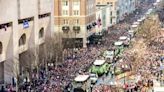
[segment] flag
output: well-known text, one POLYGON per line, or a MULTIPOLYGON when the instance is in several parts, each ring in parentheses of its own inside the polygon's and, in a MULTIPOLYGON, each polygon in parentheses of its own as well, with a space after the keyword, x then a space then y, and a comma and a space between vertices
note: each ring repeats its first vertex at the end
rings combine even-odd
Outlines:
POLYGON ((99 17, 97 21, 97 24, 99 28, 101 25, 101 19, 99 14, 99 17))

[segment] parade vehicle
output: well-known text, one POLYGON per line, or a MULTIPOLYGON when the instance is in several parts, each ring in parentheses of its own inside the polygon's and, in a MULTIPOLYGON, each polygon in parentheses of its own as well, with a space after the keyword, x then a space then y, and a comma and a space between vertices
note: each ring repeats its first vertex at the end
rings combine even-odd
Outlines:
POLYGON ((114 58, 114 51, 115 51, 114 49, 108 49, 108 50, 104 51, 104 53, 103 53, 103 57, 105 57, 107 59, 107 61, 109 61, 110 64, 113 61, 113 58, 114 58), (109 60, 108 59, 109 59, 109 60))
POLYGON ((92 84, 95 84, 96 83, 98 79, 98 75, 93 73, 91 74, 90 75, 90 79, 92 84))
POLYGON ((135 29, 139 26, 135 24, 134 24, 130 27, 132 27, 132 29, 135 29))
POLYGON ((140 25, 140 22, 137 21, 132 24, 134 25, 138 25, 136 26, 140 25))
POLYGON ((115 56, 118 56, 122 55, 122 54, 124 50, 124 46, 122 41, 118 41, 114 43, 115 49, 115 56))
POLYGON ((129 30, 128 33, 129 34, 131 39, 133 38, 135 34, 134 30, 129 30))
POLYGON ((119 67, 115 67, 114 71, 115 75, 118 75, 123 73, 123 70, 119 67))
POLYGON ((130 42, 130 38, 126 36, 120 36, 119 41, 122 41, 124 46, 127 47, 125 46, 129 46, 130 42))
POLYGON ((109 70, 111 64, 109 64, 105 61, 107 60, 95 60, 95 61, 89 70, 90 73, 93 73, 99 75, 97 76, 102 76, 103 74, 107 74, 109 70))
POLYGON ((91 92, 90 84, 91 86, 90 76, 88 75, 77 75, 79 76, 75 77, 73 84, 73 88, 72 92, 91 92))

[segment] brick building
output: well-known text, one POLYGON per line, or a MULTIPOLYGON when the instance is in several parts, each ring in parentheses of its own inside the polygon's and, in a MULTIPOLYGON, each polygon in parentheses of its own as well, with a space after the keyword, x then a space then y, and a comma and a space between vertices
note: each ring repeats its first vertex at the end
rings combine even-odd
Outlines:
MULTIPOLYGON (((72 42, 72 40, 73 40, 75 47, 86 47, 87 41, 88 43, 87 38, 95 32, 95 28, 96 24, 95 22, 96 18, 95 10, 96 8, 95 4, 95 0, 55 0, 55 15, 54 13, 55 19, 55 30, 58 32, 63 32, 64 35, 63 42, 66 43, 66 40, 72 42)), ((67 43, 66 45, 68 45, 67 43)))

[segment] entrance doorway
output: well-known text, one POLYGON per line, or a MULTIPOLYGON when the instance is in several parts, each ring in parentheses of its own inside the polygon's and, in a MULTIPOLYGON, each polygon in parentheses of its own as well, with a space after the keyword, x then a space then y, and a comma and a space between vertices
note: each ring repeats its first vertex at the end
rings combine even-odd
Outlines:
POLYGON ((63 47, 64 49, 73 48, 82 48, 83 46, 83 38, 63 38, 62 41, 63 47))

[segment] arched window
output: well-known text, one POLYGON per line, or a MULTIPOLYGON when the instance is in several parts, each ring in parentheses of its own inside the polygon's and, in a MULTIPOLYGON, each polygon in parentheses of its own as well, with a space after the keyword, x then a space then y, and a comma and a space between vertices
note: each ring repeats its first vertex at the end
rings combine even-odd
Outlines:
POLYGON ((2 54, 3 49, 2 42, 0 42, 0 54, 2 54))
POLYGON ((39 32, 39 38, 42 38, 44 35, 44 28, 42 27, 39 32))
POLYGON ((19 42, 19 46, 24 45, 25 45, 26 41, 26 35, 24 34, 20 37, 19 42))

